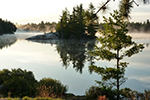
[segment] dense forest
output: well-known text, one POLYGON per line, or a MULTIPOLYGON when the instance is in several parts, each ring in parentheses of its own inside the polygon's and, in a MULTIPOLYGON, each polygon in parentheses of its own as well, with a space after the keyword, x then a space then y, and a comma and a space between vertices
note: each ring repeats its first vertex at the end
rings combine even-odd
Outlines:
POLYGON ((2 20, 0 17, 0 35, 5 34, 9 34, 7 33, 12 34, 17 30, 17 27, 11 22, 6 20, 2 20))

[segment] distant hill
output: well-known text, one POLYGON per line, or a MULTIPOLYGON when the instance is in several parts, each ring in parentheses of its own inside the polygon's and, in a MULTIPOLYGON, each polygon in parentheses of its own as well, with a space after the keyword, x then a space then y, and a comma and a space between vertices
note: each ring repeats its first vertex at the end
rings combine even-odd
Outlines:
POLYGON ((2 20, 0 17, 0 35, 7 34, 14 34, 15 31, 16 33, 17 27, 11 22, 6 20, 2 20))

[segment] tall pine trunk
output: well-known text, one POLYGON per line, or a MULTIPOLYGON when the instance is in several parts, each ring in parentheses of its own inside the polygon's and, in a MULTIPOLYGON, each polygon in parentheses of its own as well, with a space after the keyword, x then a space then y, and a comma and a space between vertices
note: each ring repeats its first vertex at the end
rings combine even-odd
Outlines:
MULTIPOLYGON (((119 73, 117 71, 117 100, 119 100, 120 96, 119 89, 120 85, 119 84, 119 73)), ((119 70, 119 50, 117 50, 117 70, 119 70)))

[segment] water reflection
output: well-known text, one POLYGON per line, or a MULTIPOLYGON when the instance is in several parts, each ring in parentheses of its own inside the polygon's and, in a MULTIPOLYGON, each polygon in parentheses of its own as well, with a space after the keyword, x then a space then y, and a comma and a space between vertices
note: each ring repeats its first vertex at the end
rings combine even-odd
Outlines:
POLYGON ((17 37, 14 35, 2 35, 4 36, 0 36, 0 49, 3 49, 5 46, 7 48, 8 47, 15 43, 17 41, 17 37))
POLYGON ((61 59, 62 59, 63 65, 64 66, 67 68, 69 66, 70 62, 72 62, 73 68, 78 72, 82 73, 82 70, 87 59, 90 59, 91 64, 92 63, 91 56, 89 56, 87 52, 92 49, 93 49, 93 48, 95 45, 95 40, 90 41, 84 40, 62 40, 64 41, 60 41, 56 47, 57 50, 59 55, 60 55, 61 59))
MULTIPOLYGON (((74 66, 73 67, 77 72, 81 73, 84 71, 82 71, 86 62, 88 62, 90 66, 91 65, 94 63, 93 58, 93 57, 89 55, 88 51, 89 51, 93 50, 94 46, 98 44, 97 43, 96 40, 29 40, 31 41, 40 43, 45 44, 49 44, 57 46, 55 47, 57 52, 60 56, 62 64, 62 67, 63 65, 66 69, 70 66, 74 66)), ((147 47, 148 47, 150 43, 144 43, 144 46, 147 47)), ((89 72, 91 73, 90 69, 89 72)))
MULTIPOLYGON (((17 37, 17 42, 15 43, 16 39, 14 38, 16 37, 9 37, 11 38, 6 37, 7 39, 2 38, 4 39, 6 43, 0 43, 1 44, 7 44, 10 40, 16 44, 10 45, 12 44, 3 47, 0 53, 0 57, 1 69, 5 68, 7 69, 18 68, 25 69, 31 71, 33 71, 37 80, 39 80, 45 77, 49 77, 60 80, 65 84, 69 85, 69 93, 73 93, 76 95, 83 95, 85 94, 85 90, 89 88, 90 86, 95 84, 95 80, 100 80, 100 76, 95 73, 90 74, 88 70, 88 66, 92 63, 93 63, 92 57, 88 55, 87 51, 92 50, 94 45, 98 43, 94 40, 86 41, 82 40, 78 41, 66 40, 38 40, 33 42, 29 42, 25 40, 24 39, 31 36, 39 34, 39 33, 33 34, 35 33, 29 34, 25 33, 25 34, 21 33, 23 34, 15 34, 17 37), (78 70, 77 74, 74 70, 78 70), (8 48, 3 48, 12 45, 8 48), (61 65, 65 65, 62 68, 61 65), (60 59, 61 57, 61 63, 60 61, 59 63, 60 59), (84 72, 81 74, 79 73, 84 72), (64 69, 67 68, 67 70, 64 69), (62 58, 65 57, 67 58, 62 58), (73 64, 74 61, 74 66, 73 64), (70 66, 65 66, 68 65, 70 66), (74 68, 72 67, 75 66, 74 68)), ((145 49, 140 53, 134 56, 129 58, 125 58, 124 61, 129 62, 129 65, 126 70, 126 77, 128 78, 127 82, 122 86, 124 87, 128 87, 134 90, 138 90, 138 91, 142 92, 146 89, 150 89, 150 61, 149 63, 150 55, 149 57, 150 49, 150 39, 144 40, 140 39, 136 39, 136 42, 140 43, 144 43, 145 49)), ((95 65, 99 66, 114 66, 115 61, 110 62, 104 61, 99 61, 93 60, 95 61, 95 65)))
POLYGON ((149 47, 149 45, 150 43, 147 43, 143 44, 147 46, 145 47, 149 47))
POLYGON ((56 45, 56 49, 58 53, 60 56, 62 63, 63 67, 64 65, 66 69, 72 64, 73 68, 78 72, 82 73, 82 70, 84 67, 85 62, 87 61, 91 64, 93 64, 94 63, 92 59, 92 56, 89 55, 88 52, 89 51, 93 49, 95 45, 96 41, 97 40, 34 40, 34 42, 44 43, 48 43, 52 45, 56 45))

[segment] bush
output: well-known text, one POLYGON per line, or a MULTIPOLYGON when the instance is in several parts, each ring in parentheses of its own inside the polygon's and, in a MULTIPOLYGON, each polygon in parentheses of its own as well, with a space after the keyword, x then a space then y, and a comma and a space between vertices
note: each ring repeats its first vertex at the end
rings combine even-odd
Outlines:
POLYGON ((14 99, 9 97, 7 98, 5 99, 7 100, 12 100, 14 99))
POLYGON ((23 70, 19 68, 17 69, 12 69, 11 71, 7 69, 0 70, 0 96, 3 97, 18 97, 22 98, 22 96, 24 100, 26 100, 31 99, 28 97, 33 97, 37 96, 44 97, 53 97, 51 98, 62 97, 64 95, 67 90, 67 86, 62 84, 59 80, 57 80, 50 78, 44 78, 38 82, 36 81, 32 72, 30 71, 23 70))
POLYGON ((105 95, 107 99, 108 97, 109 99, 110 100, 115 100, 115 90, 114 92, 111 88, 101 87, 93 86, 89 88, 90 89, 86 91, 86 96, 87 100, 95 100, 100 97, 105 95))
POLYGON ((31 100, 33 99, 27 96, 26 96, 21 99, 23 100, 31 100))
POLYGON ((0 91, 1 95, 3 95, 5 97, 11 96, 12 97, 16 97, 31 96, 29 97, 35 96, 36 89, 35 84, 37 82, 34 77, 33 73, 30 71, 23 70, 19 68, 17 69, 12 69, 11 71, 7 69, 0 70, 0 91))
POLYGON ((60 97, 65 94, 65 93, 67 90, 67 86, 62 84, 59 80, 57 80, 50 78, 44 78, 38 82, 37 87, 37 95, 43 97, 51 97, 55 98, 56 97, 60 97))

